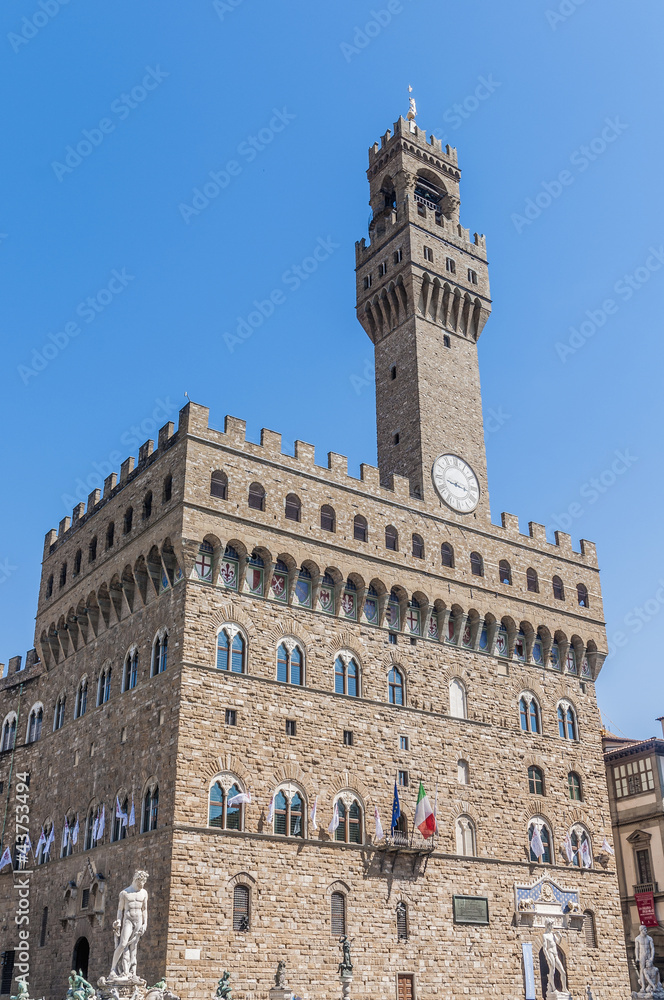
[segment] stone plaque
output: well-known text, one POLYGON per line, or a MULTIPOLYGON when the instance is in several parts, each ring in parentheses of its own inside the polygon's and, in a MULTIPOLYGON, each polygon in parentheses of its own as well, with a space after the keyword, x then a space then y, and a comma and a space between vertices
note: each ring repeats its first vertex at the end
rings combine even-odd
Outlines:
POLYGON ((454 922, 458 924, 472 924, 489 925, 488 898, 462 895, 455 895, 453 898, 453 906, 454 922))

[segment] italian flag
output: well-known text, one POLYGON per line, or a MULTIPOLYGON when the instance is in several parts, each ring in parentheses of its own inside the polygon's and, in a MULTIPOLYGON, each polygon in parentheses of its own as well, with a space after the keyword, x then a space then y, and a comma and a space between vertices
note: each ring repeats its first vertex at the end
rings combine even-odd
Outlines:
POLYGON ((422 782, 420 782, 414 820, 414 824, 420 831, 425 839, 429 838, 432 834, 436 832, 436 820, 422 782))

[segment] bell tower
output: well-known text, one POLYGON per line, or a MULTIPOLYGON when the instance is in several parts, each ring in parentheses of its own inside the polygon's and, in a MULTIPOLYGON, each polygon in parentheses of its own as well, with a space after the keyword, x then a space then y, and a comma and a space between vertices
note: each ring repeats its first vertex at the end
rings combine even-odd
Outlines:
POLYGON ((441 506, 461 520, 490 518, 477 347, 477 341, 491 310, 485 237, 475 234, 473 241, 459 222, 459 170, 456 150, 431 137, 416 125, 412 102, 408 120, 401 117, 369 151, 370 206, 369 244, 363 239, 356 244, 357 316, 375 347, 378 465, 383 483, 393 473, 408 477, 412 494, 441 506), (463 514, 445 505, 434 488, 431 469, 440 455, 457 455, 474 473, 480 490, 475 509, 463 514))

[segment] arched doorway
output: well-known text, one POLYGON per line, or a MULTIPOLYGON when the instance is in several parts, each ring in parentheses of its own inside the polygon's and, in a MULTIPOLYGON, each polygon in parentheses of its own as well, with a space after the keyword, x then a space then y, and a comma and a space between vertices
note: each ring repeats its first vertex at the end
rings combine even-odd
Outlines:
MULTIPOLYGON (((539 952, 539 959, 542 988, 542 997, 546 997, 547 993, 548 975, 548 965, 542 948, 539 952)), ((558 945, 558 955, 567 977, 567 966, 565 954, 558 945)), ((556 971, 554 981, 555 989, 562 992, 562 984, 559 971, 556 971)))
POLYGON ((73 950, 72 967, 75 971, 79 972, 87 979, 88 975, 88 971, 90 947, 87 938, 82 937, 77 940, 73 950))

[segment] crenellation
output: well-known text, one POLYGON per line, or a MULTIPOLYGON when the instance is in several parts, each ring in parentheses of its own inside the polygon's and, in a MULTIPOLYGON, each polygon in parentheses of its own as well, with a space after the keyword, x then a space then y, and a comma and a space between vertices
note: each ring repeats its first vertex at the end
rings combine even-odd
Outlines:
POLYGON ((555 544, 560 550, 562 554, 572 556, 574 553, 572 546, 571 534, 557 530, 554 532, 555 544))
POLYGON ((311 469, 313 469, 315 465, 315 446, 296 439, 294 443, 294 457, 296 461, 301 463, 311 469))
POLYGON ((520 533, 518 516, 505 512, 501 512, 501 525, 506 531, 507 536, 515 539, 519 538, 520 533))
POLYGON ((260 431, 260 447, 265 449, 266 453, 276 457, 281 457, 282 453, 282 434, 265 428, 260 431))
POLYGON ((139 447, 139 454, 138 463, 139 467, 144 465, 153 453, 154 449, 154 440, 148 440, 139 447))
POLYGON ((340 478, 344 477, 348 478, 348 460, 346 456, 332 452, 328 452, 327 459, 328 460, 327 469, 332 472, 334 476, 340 478))
POLYGON ((547 544, 546 530, 545 526, 539 523, 530 521, 528 524, 530 538, 539 546, 543 546, 547 544))
POLYGON ((114 490, 116 486, 117 480, 117 474, 114 472, 107 476, 104 481, 104 485, 103 498, 106 499, 111 495, 114 490))
POLYGON ((241 449, 244 447, 246 440, 246 421, 238 418, 227 415, 224 422, 224 433, 227 437, 228 443, 241 449))
POLYGON ((71 519, 68 515, 60 520, 57 534, 59 539, 63 535, 68 531, 71 524, 71 519))
POLYGON ((158 438, 157 450, 161 453, 166 446, 173 437, 174 433, 174 422, 169 421, 159 429, 158 438))
POLYGON ((97 488, 91 492, 88 496, 87 505, 87 514, 91 513, 94 508, 98 505, 101 499, 101 490, 97 488))
POLYGON ((366 488, 377 493, 380 488, 380 474, 378 468, 365 463, 361 463, 360 468, 360 480, 366 488))
POLYGON ((123 485, 127 480, 134 469, 135 461, 134 457, 130 455, 121 465, 119 484, 123 485))

